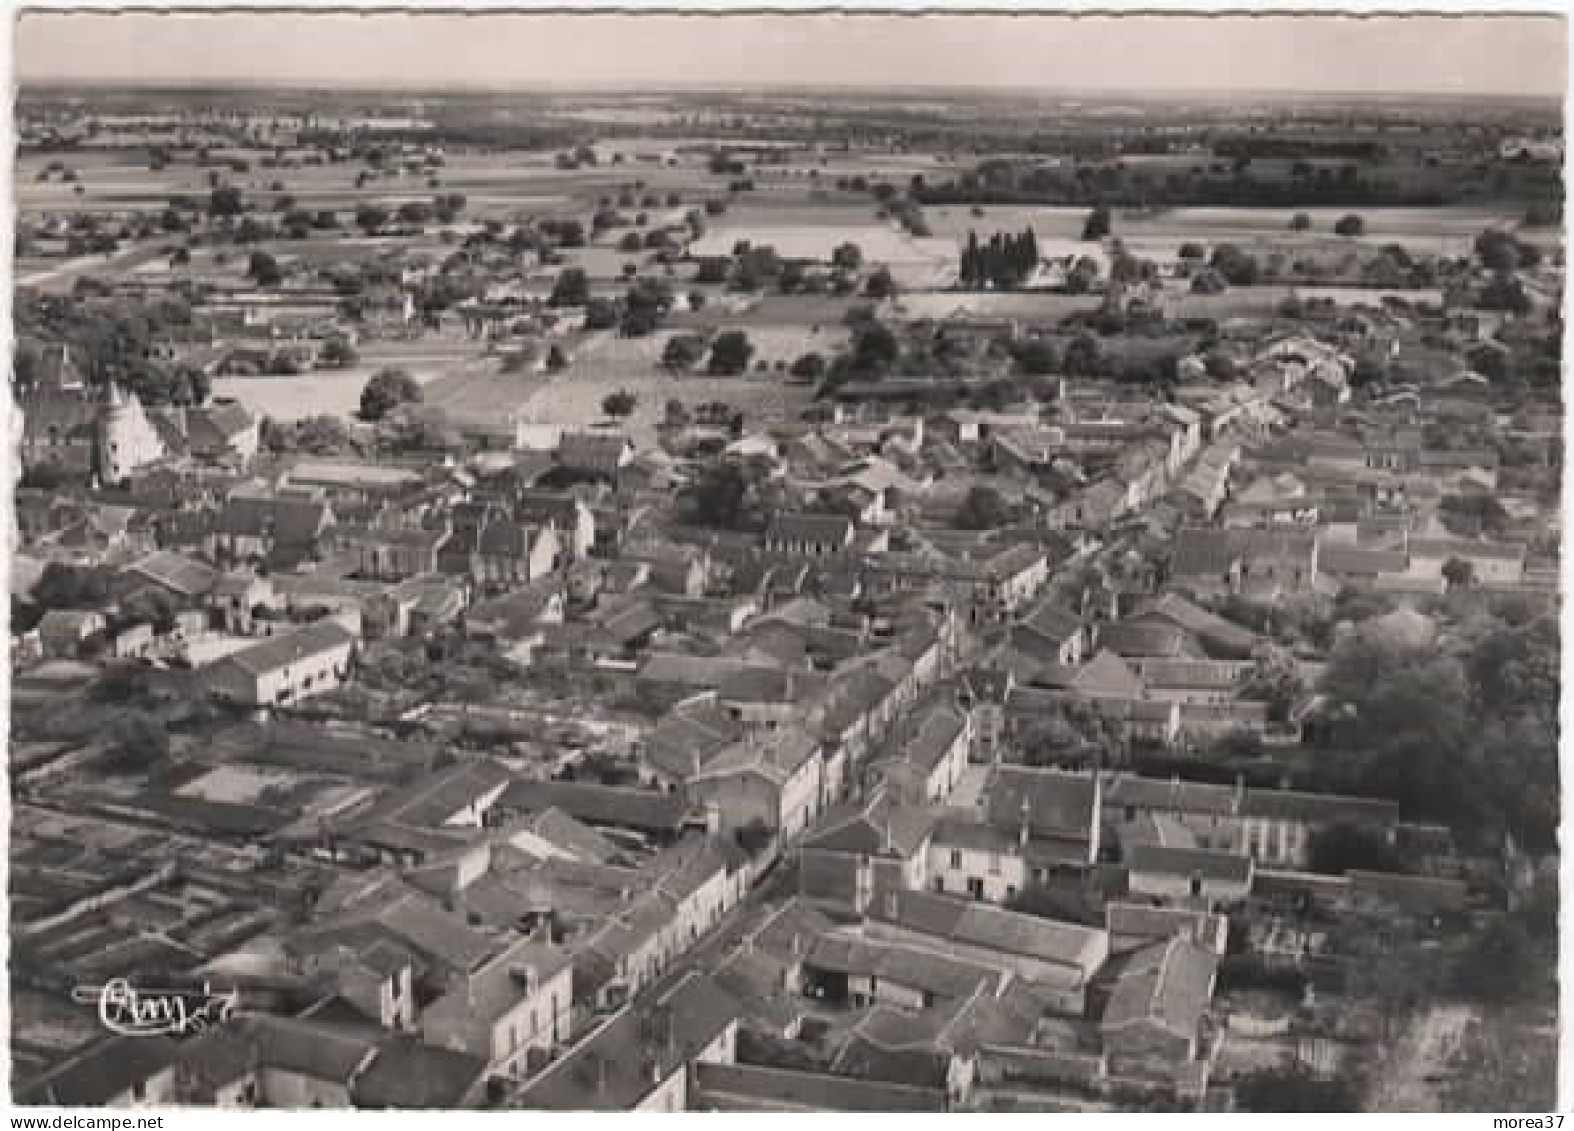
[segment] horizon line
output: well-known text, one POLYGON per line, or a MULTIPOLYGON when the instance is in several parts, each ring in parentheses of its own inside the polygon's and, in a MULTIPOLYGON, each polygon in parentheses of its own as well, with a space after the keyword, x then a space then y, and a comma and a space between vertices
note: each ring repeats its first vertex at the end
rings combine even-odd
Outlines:
POLYGON ((338 91, 353 93, 423 94, 560 92, 565 93, 797 93, 808 91, 909 94, 1011 94, 1109 96, 1156 99, 1174 95, 1247 96, 1288 99, 1313 98, 1423 99, 1472 98, 1561 103, 1568 92, 1495 91, 1478 89, 1384 88, 1355 89, 1212 87, 1067 87, 1028 85, 929 84, 921 85, 802 82, 739 83, 610 81, 562 82, 520 80, 512 82, 449 80, 402 82, 394 77, 386 81, 248 77, 57 77, 17 75, 16 86, 19 96, 33 88, 99 90, 116 89, 174 92, 223 90, 246 91, 269 90, 281 92, 338 91))

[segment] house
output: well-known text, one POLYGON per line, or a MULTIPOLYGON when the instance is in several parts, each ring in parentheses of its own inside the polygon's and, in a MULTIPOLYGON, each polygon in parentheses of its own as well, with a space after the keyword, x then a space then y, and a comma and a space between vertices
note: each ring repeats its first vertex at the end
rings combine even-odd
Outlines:
POLYGON ((707 975, 691 972, 673 988, 653 999, 642 999, 618 1012, 517 1093, 513 1101, 519 1109, 543 1111, 630 1111, 675 1112, 688 1110, 695 1065, 735 1063, 738 1025, 744 1006, 707 975))
POLYGON ((222 700, 244 706, 259 707, 288 705, 337 688, 346 679, 357 639, 335 619, 325 619, 291 633, 270 637, 218 660, 201 673, 208 693, 222 700))
POLYGON ((116 1036, 89 1044, 35 1080, 13 1080, 15 1100, 19 1106, 42 1106, 96 1108, 164 1107, 176 1103, 176 1081, 179 1046, 173 1039, 158 1035, 116 1036))
POLYGON ((469 975, 462 984, 422 1009, 419 1023, 426 1042, 485 1060, 492 1075, 523 1077, 536 1067, 538 1057, 567 1042, 570 1032, 573 966, 567 951, 525 938, 516 941, 469 975))
POLYGON ((481 1108, 486 1102, 487 1064, 482 1058, 426 1044, 413 1039, 399 1037, 384 1040, 379 1046, 375 1059, 357 1078, 352 1089, 353 1106, 359 1110, 414 1110, 455 1111, 481 1108))
POLYGON ((1209 612, 1179 594, 1168 593, 1159 598, 1142 605, 1130 620, 1168 623, 1182 629, 1199 642, 1210 656, 1221 659, 1246 659, 1252 656, 1260 640, 1256 634, 1233 622, 1209 612))
POLYGON ((1214 991, 1218 961, 1213 953, 1178 936, 1135 952, 1116 980, 1100 1021, 1100 1033, 1112 1074, 1174 1080, 1205 1054, 1203 1025, 1214 991))
POLYGON ((141 558, 125 568, 123 572, 141 581, 155 586, 178 600, 193 600, 206 597, 212 590, 219 575, 211 566, 181 554, 169 551, 159 551, 141 558))
POLYGON ((333 533, 332 542, 336 551, 353 555, 355 574, 369 580, 402 581, 416 576, 438 572, 438 552, 450 533, 446 528, 398 527, 341 524, 333 533))
POLYGON ((1043 602, 1034 608, 1023 620, 1012 626, 1009 639, 1012 648, 1023 653, 1039 663, 1073 667, 1081 664, 1091 643, 1091 633, 1078 617, 1051 602, 1043 602))
POLYGON ((226 632, 236 635, 251 635, 258 620, 266 615, 279 598, 270 578, 249 573, 233 572, 217 577, 209 597, 209 607, 226 632))
POLYGON ((380 1038, 311 1018, 286 1017, 262 1012, 240 1015, 225 1025, 208 1031, 184 1052, 184 1074, 189 1094, 181 1098, 187 1102, 205 1102, 216 1107, 274 1107, 298 1109, 345 1108, 352 1106, 356 1084, 377 1057, 380 1038))
POLYGON ((236 401, 217 398, 204 406, 168 407, 157 410, 159 416, 170 423, 179 435, 186 453, 202 463, 246 466, 256 457, 260 440, 260 421, 236 401))
POLYGON ((1128 889, 1132 894, 1170 901, 1199 901, 1203 906, 1212 907, 1242 901, 1250 894, 1254 863, 1249 855, 1222 852, 1180 845, 1138 843, 1127 846, 1122 858, 1128 872, 1128 889))
POLYGON ((1169 569, 1172 583, 1200 594, 1245 593, 1270 596, 1279 593, 1303 593, 1312 591, 1318 580, 1318 535, 1314 532, 1291 532, 1268 529, 1216 529, 1186 526, 1176 534, 1169 569))
POLYGON ((764 546, 768 553, 812 557, 823 557, 848 551, 852 545, 856 528, 851 519, 838 515, 799 513, 783 513, 776 516, 765 536, 764 546))
POLYGON ((1177 821, 1190 831, 1198 847, 1251 857, 1259 867, 1303 867, 1309 855, 1311 837, 1317 830, 1339 824, 1354 825, 1391 840, 1398 821, 1398 807, 1393 802, 1275 789, 1253 789, 1171 779, 1165 780, 1121 773, 1110 778, 1103 795, 1105 810, 1115 819, 1131 822, 1144 813, 1163 815, 1177 821))
POLYGON ((1204 910, 1174 906, 1157 906, 1136 902, 1112 901, 1106 904, 1106 925, 1112 953, 1125 953, 1178 937, 1194 943, 1222 958, 1226 954, 1229 923, 1227 917, 1204 910))
POLYGON ((793 839, 814 821, 821 809, 823 760, 819 741, 800 727, 789 726, 768 732, 752 732, 697 766, 684 783, 684 794, 712 814, 717 830, 733 835, 757 821, 785 842, 793 839))
POLYGON ((465 633, 475 639, 492 641, 501 644, 515 644, 539 636, 544 625, 563 624, 565 612, 565 598, 561 583, 553 577, 544 577, 521 588, 472 605, 462 614, 465 633))
POLYGON ((801 896, 813 905, 860 916, 887 891, 924 889, 928 884, 929 845, 935 822, 931 813, 924 809, 895 805, 883 796, 867 805, 847 806, 827 815, 820 828, 800 846, 798 870, 801 896))
POLYGON ((558 564, 559 544, 552 525, 528 526, 507 517, 500 509, 483 504, 467 505, 455 509, 452 518, 452 531, 437 550, 436 569, 449 576, 466 577, 484 587, 494 588, 527 584, 553 571, 558 564))
POLYGON ((1476 581, 1488 584, 1517 584, 1523 581, 1527 551, 1523 545, 1456 538, 1431 538, 1411 537, 1406 544, 1410 562, 1409 577, 1419 580, 1433 580, 1442 578, 1444 569, 1450 561, 1457 560, 1468 564, 1476 581))
POLYGON ((1224 661, 1190 658, 1145 658, 1135 662, 1134 666, 1142 679, 1148 696, 1190 705, 1222 705, 1233 701, 1253 665, 1243 661, 1224 661))
POLYGON ((887 781, 896 796, 911 805, 942 804, 954 790, 967 766, 973 738, 970 716, 948 706, 937 706, 929 709, 914 722, 908 736, 900 745, 897 757, 886 766, 887 781))
POLYGON ((993 905, 933 892, 891 890, 871 903, 864 931, 869 937, 934 948, 961 959, 1008 970, 1048 993, 1055 1008, 1074 1016, 1083 1014, 1086 991, 1109 957, 1110 943, 1107 931, 1011 911, 993 905))
POLYGON ((1090 863, 1098 858, 1103 790, 1098 776, 1009 765, 997 765, 991 768, 983 793, 987 823, 997 830, 1014 834, 1063 854, 1066 860, 1090 863))
POLYGON ((236 494, 230 497, 214 518, 206 547, 208 555, 222 567, 249 561, 259 561, 278 554, 291 561, 305 560, 316 554, 326 533, 336 520, 328 503, 311 498, 236 494))
POLYGON ((949 1100, 944 1090, 853 1078, 826 1073, 753 1065, 699 1063, 695 1068, 690 1110, 705 1111, 791 1113, 836 1112, 882 1114, 906 1112, 941 1112, 949 1109, 949 1100))
POLYGON ((595 516, 584 501, 570 494, 535 490, 519 490, 512 495, 513 513, 517 521, 535 525, 551 523, 557 532, 562 549, 573 561, 589 557, 596 540, 595 516))
POLYGON ((565 432, 556 445, 555 455, 556 465, 577 473, 614 479, 634 462, 635 447, 628 437, 619 432, 604 431, 600 432, 565 432))
POLYGON ((600 830, 633 832, 657 842, 669 842, 677 839, 689 821, 690 805, 681 795, 667 792, 576 782, 517 780, 512 782, 495 801, 498 822, 551 808, 558 808, 580 822, 600 830))
POLYGON ((856 1009, 882 1004, 913 1011, 926 1010, 944 1001, 966 1000, 983 986, 989 994, 1012 982, 1011 972, 983 963, 959 958, 937 948, 878 940, 870 937, 838 932, 820 936, 806 951, 803 961, 806 990, 810 995, 834 1001, 843 1000, 856 1009))

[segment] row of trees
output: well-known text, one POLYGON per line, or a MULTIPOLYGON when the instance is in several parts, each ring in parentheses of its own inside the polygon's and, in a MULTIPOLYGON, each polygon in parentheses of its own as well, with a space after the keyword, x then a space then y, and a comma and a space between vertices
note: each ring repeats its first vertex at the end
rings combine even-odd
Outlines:
POLYGON ((1037 240, 1032 228, 1015 234, 997 232, 982 244, 971 229, 960 257, 959 280, 963 287, 971 289, 989 287, 999 290, 1010 290, 1019 287, 1033 275, 1039 265, 1040 254, 1037 240))

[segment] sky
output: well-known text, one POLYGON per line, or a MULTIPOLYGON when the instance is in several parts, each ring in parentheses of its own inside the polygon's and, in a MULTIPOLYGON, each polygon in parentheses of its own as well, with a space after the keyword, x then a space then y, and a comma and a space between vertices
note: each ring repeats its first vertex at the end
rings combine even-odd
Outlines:
POLYGON ((15 27, 16 74, 22 81, 263 82, 317 86, 647 86, 1000 87, 1066 90, 1434 93, 1563 96, 1568 56, 1566 21, 1557 17, 1089 16, 735 14, 301 13, 24 13, 15 27))

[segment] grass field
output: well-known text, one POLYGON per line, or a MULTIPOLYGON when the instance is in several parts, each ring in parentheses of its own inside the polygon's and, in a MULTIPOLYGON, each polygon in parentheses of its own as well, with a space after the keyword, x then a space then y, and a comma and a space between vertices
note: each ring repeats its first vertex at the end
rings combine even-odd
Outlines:
POLYGON ((536 423, 582 428, 604 421, 601 404, 609 394, 626 389, 640 398, 634 413, 626 427, 641 445, 655 442, 655 432, 668 400, 677 400, 692 408, 708 401, 724 400, 756 420, 792 418, 808 404, 813 390, 787 385, 777 376, 729 378, 675 377, 661 368, 658 362, 671 331, 640 339, 623 339, 611 336, 592 338, 581 344, 569 369, 550 378, 539 374, 503 374, 496 365, 480 364, 449 373, 425 387, 426 400, 461 421, 498 420, 517 414, 536 423))
MULTIPOLYGON (((1134 253, 1168 257, 1183 241, 1253 243, 1268 242, 1281 249, 1312 249, 1352 242, 1369 245, 1399 243, 1415 251, 1458 255, 1468 251, 1473 240, 1484 228, 1516 225, 1520 217, 1509 211, 1463 207, 1455 208, 1283 209, 1212 208, 1176 209, 1160 213, 1116 212, 1112 234, 1126 241, 1134 253), (1336 221, 1352 210, 1364 218, 1366 233, 1356 241, 1344 241, 1331 234, 1336 221), (1308 233, 1290 233, 1290 218, 1304 210, 1313 224, 1308 233)), ((966 205, 925 209, 925 216, 936 236, 964 240, 970 229, 983 238, 996 231, 1018 231, 1030 226, 1040 238, 1079 239, 1088 211, 1082 208, 983 207, 984 216, 976 217, 966 205)))
POLYGON ((401 368, 425 386, 446 379, 457 379, 468 367, 482 365, 496 369, 496 362, 479 360, 475 344, 451 339, 408 342, 374 342, 362 346, 359 364, 343 370, 319 370, 293 377, 226 377, 213 380, 214 396, 233 398, 258 415, 269 416, 285 422, 317 415, 352 416, 357 410, 364 385, 376 373, 385 368, 401 368))

